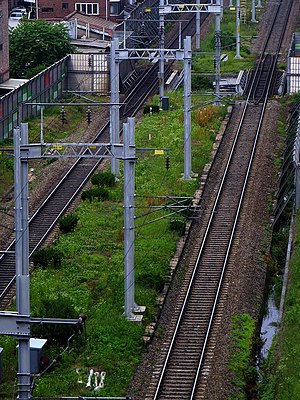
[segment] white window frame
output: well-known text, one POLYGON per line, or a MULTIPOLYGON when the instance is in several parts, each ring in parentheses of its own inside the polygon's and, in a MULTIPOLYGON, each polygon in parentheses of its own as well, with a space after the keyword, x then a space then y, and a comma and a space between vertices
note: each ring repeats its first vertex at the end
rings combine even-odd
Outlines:
POLYGON ((85 13, 87 15, 99 15, 99 3, 75 3, 75 10, 85 13), (91 11, 92 12, 87 12, 90 7, 91 11))

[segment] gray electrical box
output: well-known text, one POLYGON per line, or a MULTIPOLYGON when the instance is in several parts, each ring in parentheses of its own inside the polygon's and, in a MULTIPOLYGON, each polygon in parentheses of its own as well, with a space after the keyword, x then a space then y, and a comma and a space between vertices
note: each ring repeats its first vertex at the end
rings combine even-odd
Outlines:
POLYGON ((169 98, 168 96, 164 96, 163 98, 162 96, 162 110, 169 110, 169 98))
POLYGON ((4 348, 0 347, 0 381, 2 380, 3 374, 3 362, 2 357, 3 349, 4 348))
MULTIPOLYGON (((40 365, 41 357, 43 354, 43 348, 47 341, 47 339, 34 338, 30 338, 30 370, 31 374, 34 374, 39 373, 40 369, 40 365)), ((19 345, 17 345, 18 349, 19 345)))
POLYGON ((46 339, 32 338, 30 338, 30 357, 31 373, 34 374, 39 372, 40 370, 40 363, 41 357, 43 354, 43 348, 47 341, 46 339))

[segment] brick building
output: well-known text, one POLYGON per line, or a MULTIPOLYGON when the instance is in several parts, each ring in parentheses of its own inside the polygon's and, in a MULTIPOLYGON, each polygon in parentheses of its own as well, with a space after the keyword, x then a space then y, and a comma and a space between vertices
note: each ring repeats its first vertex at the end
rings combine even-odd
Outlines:
POLYGON ((108 20, 108 19, 113 20, 120 14, 124 7, 124 0, 37 0, 38 8, 38 18, 53 21, 61 20, 74 11, 78 11, 88 15, 101 17, 102 18, 108 20))
POLYGON ((2 83, 9 79, 9 49, 8 28, 8 4, 7 0, 0 0, 0 83, 2 83))

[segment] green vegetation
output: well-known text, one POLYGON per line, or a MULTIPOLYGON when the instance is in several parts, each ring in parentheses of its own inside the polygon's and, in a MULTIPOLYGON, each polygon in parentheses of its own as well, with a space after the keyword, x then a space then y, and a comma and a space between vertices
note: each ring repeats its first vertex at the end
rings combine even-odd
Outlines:
POLYGON ((281 328, 278 332, 275 339, 264 370, 264 379, 261 392, 261 400, 282 400, 291 399, 295 400, 299 399, 300 388, 299 387, 299 369, 300 349, 299 345, 300 341, 300 321, 299 317, 300 301, 300 249, 298 245, 300 236, 299 212, 297 214, 297 220, 295 230, 295 236, 294 249, 290 265, 289 285, 285 300, 283 320, 282 319, 281 328))
POLYGON ((228 398, 231 400, 247 400, 249 393, 249 386, 256 381, 256 370, 253 361, 253 343, 255 336, 255 321, 249 314, 242 314, 240 315, 236 315, 233 319, 231 330, 233 343, 232 347, 233 353, 232 357, 229 363, 229 368, 232 373, 232 382, 235 388, 235 393, 228 398))
POLYGON ((10 30, 9 37, 10 67, 10 73, 13 78, 30 78, 70 53, 74 52, 71 43, 71 39, 64 24, 55 24, 42 20, 24 20, 23 19, 18 26, 10 30))
MULTIPOLYGON (((50 254, 62 255, 59 263, 50 263, 33 271, 31 278, 31 303, 33 316, 60 316, 73 318, 81 314, 87 314, 86 329, 79 337, 75 331, 75 337, 70 342, 70 349, 65 351, 68 336, 73 334, 75 330, 66 328, 57 335, 44 325, 34 328, 34 333, 51 339, 45 352, 51 361, 59 355, 60 361, 36 382, 34 396, 83 395, 93 396, 93 391, 85 387, 89 369, 106 372, 104 387, 101 391, 101 396, 121 396, 126 394, 126 389, 143 353, 142 335, 146 324, 155 320, 158 311, 157 298, 169 276, 169 262, 176 248, 176 242, 182 233, 185 216, 181 217, 181 229, 172 227, 168 218, 149 224, 151 215, 145 215, 152 205, 164 205, 164 200, 160 196, 172 195, 192 196, 198 185, 196 180, 182 180, 183 164, 183 92, 170 93, 170 111, 145 115, 142 122, 136 126, 136 147, 169 148, 170 165, 167 171, 165 164, 165 155, 155 155, 153 150, 137 154, 135 189, 136 195, 135 285, 135 299, 137 304, 146 306, 143 324, 139 325, 126 321, 123 314, 124 298, 123 221, 123 179, 113 186, 106 186, 110 199, 83 201, 75 212, 79 219, 74 231, 65 235, 61 234, 50 248, 50 254), (82 384, 78 383, 77 369, 83 380, 82 384)), ((221 122, 226 114, 226 108, 211 105, 192 111, 193 128, 192 135, 193 171, 200 173, 210 156, 210 152, 221 122)), ((0 344, 4 349, 4 378, 0 388, 0 395, 11 395, 15 373, 16 360, 13 355, 16 343, 12 338, 0 337, 0 344), (12 362, 6 363, 11 356, 12 362)), ((157 218, 165 215, 165 211, 158 211, 153 215, 157 218)), ((152 104, 158 104, 159 100, 155 97, 152 104)), ((195 97, 194 102, 200 102, 199 98, 195 97)))
POLYGON ((0 151, 0 168, 1 172, 0 177, 0 198, 2 198, 7 192, 8 188, 9 188, 13 185, 14 171, 14 165, 13 152, 12 147, 13 147, 11 142, 8 143, 10 144, 1 143, 0 146, 5 150, 5 147, 12 149, 10 151, 0 151))
MULTIPOLYGON (((225 53, 229 56, 227 62, 221 62, 220 69, 221 73, 228 73, 232 74, 237 73, 241 70, 253 68, 256 57, 255 53, 251 52, 251 46, 255 41, 258 29, 257 24, 245 23, 241 22, 240 27, 240 38, 241 38, 240 53, 241 59, 236 59, 236 38, 235 34, 236 30, 236 12, 226 9, 221 22, 221 42, 222 54, 225 53)), ((214 74, 215 38, 215 27, 212 26, 209 33, 201 43, 201 55, 195 55, 193 59, 193 73, 210 74, 214 74)), ((257 19, 260 19, 262 12, 257 10, 257 19)), ((248 1, 250 10, 251 8, 251 1, 248 1)))

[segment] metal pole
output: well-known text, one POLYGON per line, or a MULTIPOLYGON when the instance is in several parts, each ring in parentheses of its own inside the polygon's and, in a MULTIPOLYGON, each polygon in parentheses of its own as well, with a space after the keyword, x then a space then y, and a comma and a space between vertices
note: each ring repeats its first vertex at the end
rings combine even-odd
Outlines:
POLYGON ((262 5, 261 0, 258 0, 257 6, 255 7, 259 8, 262 8, 262 5))
POLYGON ((229 5, 229 7, 233 7, 233 0, 230 0, 229 5))
MULTIPOLYGON (((216 79, 215 80, 215 103, 216 105, 220 105, 220 97, 219 99, 220 93, 220 64, 221 44, 220 40, 221 30, 221 17, 220 13, 216 13, 216 29, 215 33, 216 37, 216 43, 215 68, 216 79)), ((217 0, 217 5, 220 5, 220 0, 217 0)))
POLYGON ((134 162, 130 159, 129 148, 131 137, 129 124, 128 122, 123 124, 123 134, 124 156, 124 279, 125 301, 125 315, 127 319, 134 319, 134 315, 132 312, 135 306, 134 301, 134 225, 134 184, 132 181, 134 174, 134 162))
POLYGON ((255 0, 252 0, 252 16, 251 21, 252 23, 256 23, 257 22, 255 16, 255 0))
MULTIPOLYGON (((114 38, 111 43, 110 71, 110 82, 111 94, 110 99, 113 104, 110 109, 110 142, 114 144, 119 144, 119 106, 114 103, 119 103, 119 61, 116 57, 116 53, 119 49, 119 42, 117 38, 114 38)), ((111 172, 117 177, 120 173, 120 166, 118 158, 113 157, 111 161, 111 172)))
MULTIPOLYGON (((14 193, 15 201, 15 239, 16 277, 16 304, 18 314, 25 315, 30 315, 29 296, 29 281, 28 258, 28 250, 27 246, 28 236, 28 188, 24 187, 28 185, 28 166, 27 162, 21 162, 20 144, 21 138, 21 130, 19 127, 14 129, 14 181, 15 189, 14 193)), ((27 400, 31 398, 30 387, 30 343, 29 338, 19 338, 18 343, 18 370, 17 374, 18 380, 18 400, 27 400)), ((22 124, 22 144, 26 139, 26 128, 24 129, 22 124)))
POLYGON ((241 58, 240 53, 240 0, 236 0, 236 53, 235 57, 236 59, 240 59, 241 58))
POLYGON ((41 107, 41 123, 40 136, 40 140, 41 144, 44 144, 44 126, 43 113, 44 107, 41 107))
MULTIPOLYGON (((159 15, 159 32, 160 42, 159 40, 160 45, 161 53, 160 51, 159 66, 159 71, 158 75, 159 85, 159 95, 161 104, 162 106, 162 99, 164 95, 164 54, 162 50, 164 49, 165 42, 164 35, 164 16, 161 12, 159 15)), ((160 0, 159 3, 160 7, 164 7, 164 0, 160 0)))
POLYGON ((184 174, 183 179, 191 179, 192 175, 191 164, 191 37, 187 36, 184 40, 184 174))
MULTIPOLYGON (((200 11, 197 11, 196 14, 196 50, 200 50, 200 41, 201 19, 201 15, 200 11)), ((196 4, 200 4, 200 0, 196 0, 196 4)))
POLYGON ((182 24, 180 20, 179 22, 179 28, 178 43, 178 48, 181 49, 182 43, 182 24))

